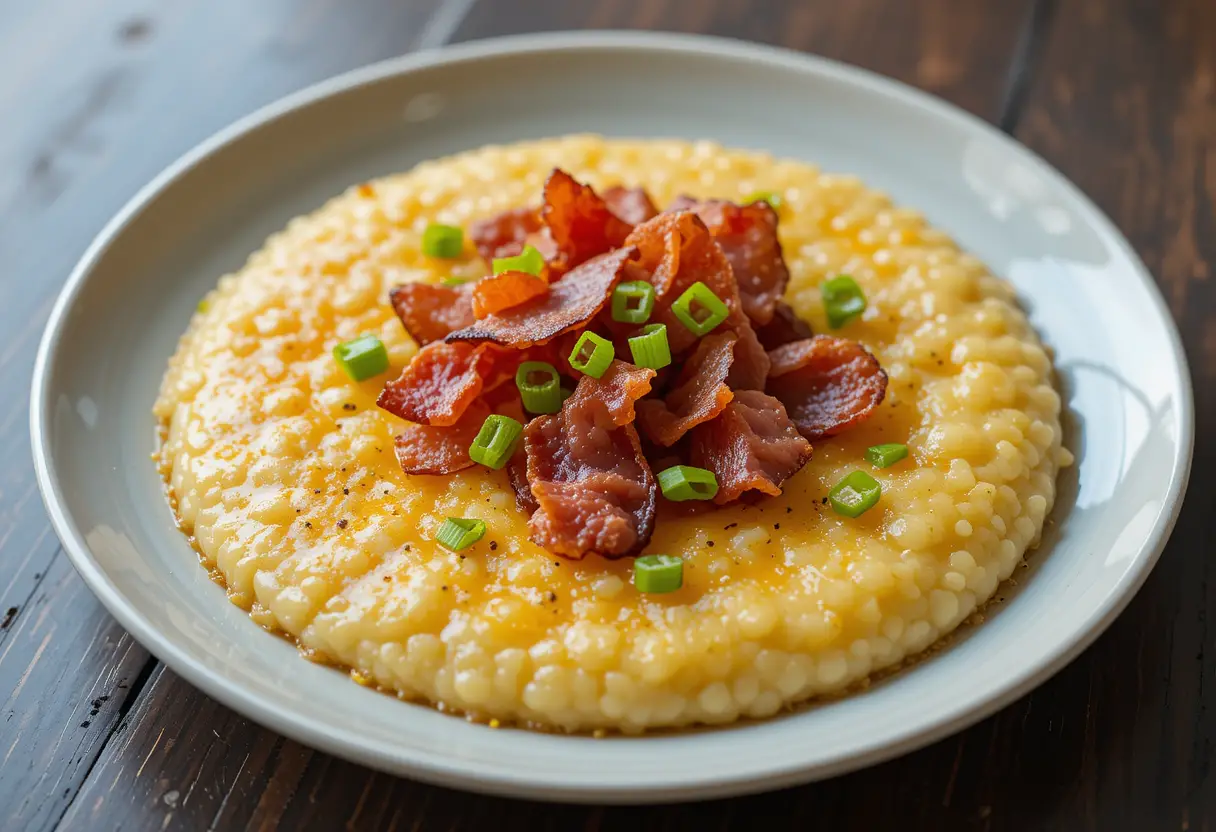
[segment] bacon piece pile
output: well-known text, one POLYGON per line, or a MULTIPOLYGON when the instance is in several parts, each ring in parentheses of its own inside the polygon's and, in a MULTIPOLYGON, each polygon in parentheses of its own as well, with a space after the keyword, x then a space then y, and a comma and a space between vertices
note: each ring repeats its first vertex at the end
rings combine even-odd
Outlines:
POLYGON ((541 206, 516 209, 473 224, 468 233, 486 262, 536 246, 547 262, 541 277, 510 271, 457 287, 412 283, 393 289, 391 302, 405 328, 423 348, 379 397, 380 407, 408 421, 394 446, 402 469, 411 474, 449 474, 471 466, 467 448, 491 412, 526 420, 513 379, 521 361, 545 361, 555 366, 574 390, 558 413, 531 418, 505 472, 529 521, 532 539, 555 555, 577 559, 593 553, 612 558, 640 554, 651 537, 660 500, 655 471, 676 463, 712 470, 719 484, 714 504, 781 493, 782 487, 812 456, 811 442, 840 433, 868 417, 885 396, 887 379, 876 358, 855 341, 814 334, 783 299, 789 276, 777 234, 778 213, 764 201, 746 204, 682 197, 661 213, 643 188, 612 187, 601 194, 557 169, 546 182, 541 206), (657 372, 630 364, 628 338, 640 334, 641 326, 611 320, 611 295, 619 282, 645 280, 655 287, 655 307, 648 323, 666 323, 673 364, 657 372), (730 309, 726 321, 699 339, 671 311, 675 300, 697 281, 705 284, 730 309), (599 380, 573 371, 567 358, 577 338, 589 329, 614 342, 617 357, 599 380))

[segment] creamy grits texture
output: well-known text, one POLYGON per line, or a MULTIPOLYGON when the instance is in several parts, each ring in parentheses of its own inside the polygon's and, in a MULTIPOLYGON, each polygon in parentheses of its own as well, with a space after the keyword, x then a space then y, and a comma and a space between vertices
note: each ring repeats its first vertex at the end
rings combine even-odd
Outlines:
POLYGON ((154 410, 167 430, 158 456, 180 526, 238 603, 262 626, 292 636, 309 655, 348 668, 357 681, 478 718, 566 731, 642 730, 770 716, 794 703, 845 690, 933 645, 993 596, 1038 540, 1054 501, 1057 470, 1072 460, 1061 444, 1060 403, 1050 358, 1005 284, 920 216, 852 177, 824 174, 806 164, 701 142, 613 140, 576 136, 479 150, 422 164, 407 173, 355 186, 311 215, 296 219, 208 295, 173 356, 154 410), (389 288, 405 281, 481 276, 487 268, 469 245, 457 261, 433 260, 420 254, 421 232, 430 221, 459 225, 534 201, 554 165, 596 186, 645 185, 660 206, 682 193, 739 200, 760 189, 782 193, 780 236, 792 277, 786 299, 819 332, 828 332, 818 287, 837 273, 853 275, 869 298, 865 315, 837 333, 867 345, 890 375, 888 397, 868 421, 839 437, 816 442, 812 460, 777 497, 688 517, 661 516, 647 552, 680 555, 685 559, 685 586, 670 595, 642 595, 631 585, 631 559, 564 561, 533 545, 504 473, 477 468, 444 477, 406 476, 395 461, 392 439, 403 423, 374 405, 380 389, 417 351, 386 301, 389 288), (343 374, 330 353, 335 344, 371 332, 389 347, 390 373, 358 384, 343 374), (837 516, 823 500, 835 482, 860 467, 884 486, 880 504, 855 520, 837 516), (438 546, 433 535, 446 516, 482 518, 490 529, 479 543, 457 554, 438 546), (905 441, 910 458, 875 472, 862 458, 868 445, 905 441))

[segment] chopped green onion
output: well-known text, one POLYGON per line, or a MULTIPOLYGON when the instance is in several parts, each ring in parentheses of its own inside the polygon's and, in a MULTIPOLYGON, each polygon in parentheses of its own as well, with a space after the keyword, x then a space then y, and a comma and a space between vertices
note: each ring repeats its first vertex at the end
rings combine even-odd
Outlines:
POLYGON ((881 485, 871 476, 863 471, 857 470, 844 477, 829 493, 829 500, 833 508, 837 513, 848 517, 855 518, 874 506, 878 502, 881 495, 881 485))
POLYGON ((339 344, 333 348, 333 354, 337 362, 350 378, 356 381, 362 381, 383 373, 390 365, 385 345, 376 336, 368 334, 339 344))
POLYGON ((447 286, 458 286, 470 282, 470 278, 454 276, 449 276, 442 279, 441 284, 447 286))
POLYGON ((706 335, 725 320, 729 314, 729 308, 702 282, 698 281, 686 290, 672 305, 672 311, 685 327, 699 337, 706 335))
POLYGON ((537 276, 541 274, 545 264, 544 258, 540 251, 531 245, 526 245, 520 254, 512 257, 494 258, 492 262, 492 271, 495 275, 507 271, 520 271, 537 276))
POLYGON ((639 592, 652 594, 669 593, 681 588, 683 575, 683 562, 681 557, 661 554, 638 557, 634 562, 634 585, 639 592))
POLYGON ((745 203, 753 203, 759 201, 763 201, 769 204, 775 210, 780 210, 784 202, 782 195, 778 192, 761 190, 753 193, 745 199, 745 203))
POLYGON ((210 306, 207 296, 198 301, 197 308, 198 313, 206 313, 210 306))
POLYGON ((628 342, 634 362, 638 366, 657 370, 670 365, 672 360, 667 335, 666 324, 650 324, 642 328, 642 334, 629 338, 628 342))
POLYGON ((573 368, 585 374, 597 379, 603 376, 613 361, 615 354, 615 348, 611 342, 590 331, 585 331, 578 340, 569 357, 569 362, 573 368))
POLYGON ((630 281, 619 285, 613 290, 611 309, 612 319, 617 322, 638 324, 645 323, 653 312, 655 301, 655 288, 647 281, 630 281))
POLYGON ((866 308, 867 302, 863 291, 852 277, 845 275, 840 275, 825 282, 821 288, 823 303, 830 327, 834 329, 839 328, 861 315, 866 308))
POLYGON ((486 532, 486 524, 483 520, 447 517, 436 534, 436 540, 445 547, 453 551, 459 551, 468 547, 480 540, 486 532))
POLYGON ((463 230, 458 227, 434 223, 430 223, 424 231, 422 241, 422 250, 424 254, 430 257, 450 259, 459 257, 463 249, 463 230))
POLYGON ((888 443, 869 447, 865 452, 865 457, 875 468, 887 468, 907 457, 909 452, 907 445, 896 443, 888 443))
POLYGON ((657 476, 658 482, 665 498, 672 501, 709 500, 715 496, 718 490, 718 485, 715 474, 708 470, 691 466, 678 465, 662 470, 657 476))
POLYGON ((543 362, 530 361, 521 363, 515 377, 516 385, 520 392, 524 408, 532 413, 545 414, 555 413, 560 410, 562 402, 559 373, 553 365, 543 362))
POLYGON ((476 462, 494 469, 501 469, 512 455, 523 428, 520 422, 504 415, 494 414, 486 419, 469 449, 469 456, 476 462))

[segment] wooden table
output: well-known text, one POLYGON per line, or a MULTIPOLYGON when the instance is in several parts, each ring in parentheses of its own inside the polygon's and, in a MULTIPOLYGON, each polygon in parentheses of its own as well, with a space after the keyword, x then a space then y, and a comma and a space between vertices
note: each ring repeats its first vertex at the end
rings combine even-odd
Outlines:
POLYGON ((1216 601, 1211 545, 1216 534, 1216 443, 1205 429, 1216 423, 1216 144, 1216 0, 255 0, 17 0, 0 4, 0 557, 0 823, 4 830, 234 828, 451 830, 906 829, 1207 829, 1216 824, 1216 658, 1207 618, 1216 601), (1036 692, 956 737, 890 763, 826 783, 755 797, 684 806, 610 809, 545 805, 473 796, 378 774, 299 745, 254 725, 193 689, 152 657, 110 618, 84 587, 51 532, 33 482, 26 426, 30 365, 50 304, 73 263, 107 218, 162 167, 210 133, 265 102, 331 74, 406 51, 499 34, 571 28, 637 28, 714 33, 791 47, 856 63, 929 90, 998 125, 1060 167, 1113 216, 1157 277, 1182 330, 1194 371, 1199 428, 1190 498, 1159 566, 1129 609, 1088 652, 1036 692))

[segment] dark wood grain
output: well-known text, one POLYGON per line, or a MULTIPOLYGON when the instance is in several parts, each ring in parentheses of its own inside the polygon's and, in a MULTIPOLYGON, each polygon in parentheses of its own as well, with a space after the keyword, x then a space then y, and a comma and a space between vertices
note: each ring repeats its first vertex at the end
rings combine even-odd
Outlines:
MULTIPOLYGON (((939 829, 944 821, 982 819, 985 809, 972 784, 973 771, 956 771, 960 743, 943 744, 900 766, 823 786, 721 803, 642 809, 590 809, 476 797, 386 776, 305 748, 254 725, 199 693, 167 670, 158 668, 120 734, 108 745, 64 820, 69 828, 107 829, 135 821, 153 827, 264 828, 277 823, 285 828, 512 829, 745 829, 756 816, 770 817, 769 829, 802 828, 821 819, 836 824, 867 823, 876 829, 912 812, 912 828, 939 829), (916 785, 898 788, 905 801, 878 803, 866 799, 877 777, 916 785)), ((1012 71, 1021 69, 1022 36, 1031 19, 1032 2, 974 4, 966 0, 864 0, 846 7, 830 2, 665 2, 575 3, 541 0, 505 3, 482 0, 454 34, 455 40, 548 29, 592 27, 667 29, 729 35, 841 57, 932 90, 992 121, 1002 119, 1012 71)))
POLYGON ((0 691, 13 691, 0 718, 0 827, 47 829, 64 811, 63 828, 537 829, 638 830, 768 829, 1187 830, 1216 826, 1216 787, 1211 770, 1216 717, 1209 710, 1216 670, 1206 616, 1214 600, 1209 581, 1216 449, 1202 426, 1216 424, 1216 331, 1210 325, 1216 245, 1216 9, 1211 0, 653 0, 480 0, 468 11, 456 0, 436 19, 433 5, 384 0, 244 3, 240 0, 155 5, 119 0, 99 9, 65 1, 0 5, 0 67, 39 81, 0 87, 0 113, 38 111, 38 117, 6 121, 0 136, 0 250, 5 303, 0 308, 0 536, 0 617, 11 604, 19 609, 0 633, 0 691), (94 231, 135 188, 197 139, 261 102, 335 71, 425 43, 584 26, 709 32, 804 49, 857 63, 928 89, 1010 130, 1074 178, 1113 216, 1160 279, 1183 331, 1192 363, 1200 428, 1191 492, 1174 539, 1142 594, 1094 647, 1041 689, 965 733, 891 763, 822 784, 744 799, 645 809, 554 806, 465 795, 371 772, 261 730, 156 666, 99 610, 55 546, 32 490, 23 425, 30 348, 62 277, 94 231), (138 697, 123 698, 139 668, 152 671, 138 697))
POLYGON ((203 138, 250 110, 329 75, 448 37, 450 25, 434 16, 441 0, 334 2, 195 0, 162 4, 125 0, 83 4, 70 0, 0 4, 0 219, 0 285, 4 289, 0 313, 0 695, 6 698, 0 721, 0 829, 41 829, 54 827, 118 723, 131 685, 149 658, 98 605, 64 557, 42 508, 33 479, 27 427, 29 380, 36 342, 54 298, 75 261, 108 218, 152 176, 203 138), (109 696, 93 715, 92 700, 109 696))

